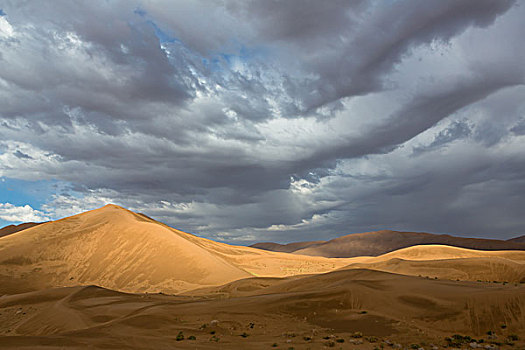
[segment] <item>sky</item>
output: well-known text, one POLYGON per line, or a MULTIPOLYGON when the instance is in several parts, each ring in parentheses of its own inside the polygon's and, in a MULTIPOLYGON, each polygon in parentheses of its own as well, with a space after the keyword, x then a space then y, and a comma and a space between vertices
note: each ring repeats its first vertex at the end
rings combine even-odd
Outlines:
POLYGON ((44 1, 3 0, 0 4, 0 226, 29 221, 54 220, 112 203, 140 212, 177 228, 219 241, 244 245, 260 241, 286 242, 332 238, 350 233, 386 229, 454 234, 460 236, 506 239, 525 234, 525 44, 525 1, 462 0, 330 1, 305 0, 193 1, 152 0, 44 1))

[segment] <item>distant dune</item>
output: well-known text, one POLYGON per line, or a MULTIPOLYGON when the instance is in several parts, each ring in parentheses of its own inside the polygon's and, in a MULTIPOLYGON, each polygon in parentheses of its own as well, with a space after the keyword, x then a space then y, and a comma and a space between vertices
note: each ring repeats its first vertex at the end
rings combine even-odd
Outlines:
POLYGON ((383 254, 399 249, 417 245, 437 244, 465 248, 487 250, 525 250, 525 242, 521 240, 523 237, 507 241, 499 240, 456 237, 448 235, 441 235, 426 233, 403 232, 384 230, 380 231, 355 234, 351 234, 327 241, 301 242, 284 245, 273 243, 259 243, 252 245, 252 247, 269 250, 284 251, 291 253, 313 256, 317 256, 345 258, 367 255, 375 256, 383 254))
POLYGON ((327 241, 306 241, 304 242, 297 242, 285 244, 282 244, 270 242, 263 242, 254 244, 249 247, 251 247, 270 251, 283 252, 289 253, 294 252, 300 249, 318 245, 325 243, 327 241))
POLYGON ((24 230, 41 224, 43 223, 27 222, 29 223, 24 223, 17 225, 9 225, 4 227, 0 229, 0 237, 2 237, 24 230))
POLYGON ((376 257, 366 259, 356 258, 356 262, 349 265, 343 269, 369 269, 406 275, 419 276, 441 279, 494 282, 525 283, 525 251, 483 251, 436 245, 421 245, 402 249, 376 257))
POLYGON ((518 237, 507 240, 508 242, 517 243, 525 243, 525 235, 518 237))

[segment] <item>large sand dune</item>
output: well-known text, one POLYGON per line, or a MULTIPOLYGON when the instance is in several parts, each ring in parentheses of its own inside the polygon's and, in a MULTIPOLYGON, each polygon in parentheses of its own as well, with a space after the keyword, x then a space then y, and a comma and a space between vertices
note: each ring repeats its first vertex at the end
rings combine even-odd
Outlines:
POLYGON ((288 254, 267 252, 251 248, 232 246, 197 237, 169 227, 146 217, 114 205, 109 205, 99 209, 27 229, 0 239, 0 293, 20 292, 53 287, 96 284, 111 289, 132 292, 162 292, 173 293, 206 285, 216 285, 251 276, 287 276, 296 274, 324 272, 349 264, 343 259, 329 259, 317 257, 305 258, 288 254))

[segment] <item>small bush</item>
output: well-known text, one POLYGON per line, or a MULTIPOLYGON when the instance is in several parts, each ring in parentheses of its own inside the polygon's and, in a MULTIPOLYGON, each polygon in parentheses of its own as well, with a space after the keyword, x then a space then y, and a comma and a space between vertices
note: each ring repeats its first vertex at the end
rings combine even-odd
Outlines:
POLYGON ((445 340, 446 341, 448 346, 450 347, 454 347, 461 348, 462 345, 475 341, 469 336, 464 336, 457 334, 455 334, 451 337, 446 337, 445 340))
POLYGON ((367 314, 367 311, 365 310, 361 311, 360 310, 359 314, 367 314))
POLYGON ((518 335, 514 334, 509 334, 511 335, 508 335, 507 339, 512 340, 510 341, 515 341, 519 340, 519 339, 518 335))
POLYGON ((196 340, 196 336, 192 335, 191 334, 188 338, 188 340, 196 340))
POLYGON ((411 344, 410 347, 411 349, 415 349, 416 350, 420 348, 420 345, 418 344, 411 344))
POLYGON ((313 339, 311 337, 305 336, 304 335, 303 340, 307 341, 311 341, 313 339))
POLYGON ((357 331, 355 332, 350 336, 353 338, 362 338, 363 336, 364 335, 360 332, 357 331))
POLYGON ((211 331, 210 332, 211 336, 212 335, 216 334, 216 332, 217 331, 213 330, 211 331))
POLYGON ((214 335, 208 340, 211 341, 217 342, 221 339, 220 338, 214 335))
POLYGON ((272 346, 272 347, 276 347, 279 345, 277 343, 273 343, 272 346))
POLYGON ((370 336, 366 338, 367 341, 371 343, 374 343, 378 341, 378 338, 374 336, 370 336))
POLYGON ((184 340, 184 336, 182 331, 180 331, 177 336, 176 339, 176 341, 180 341, 184 340))
POLYGON ((341 338, 337 338, 339 339, 336 339, 336 342, 340 343, 344 343, 345 341, 345 340, 341 338))
POLYGON ((250 335, 248 333, 244 332, 240 335, 240 336, 244 338, 248 337, 250 335))

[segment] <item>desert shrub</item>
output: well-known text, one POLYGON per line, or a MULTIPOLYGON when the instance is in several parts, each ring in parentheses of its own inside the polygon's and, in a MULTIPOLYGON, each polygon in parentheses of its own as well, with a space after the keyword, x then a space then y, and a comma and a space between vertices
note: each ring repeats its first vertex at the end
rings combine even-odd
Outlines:
POLYGON ((176 341, 180 341, 184 340, 184 336, 182 331, 180 331, 176 337, 176 341))
POLYGON ((445 340, 446 341, 448 346, 451 347, 456 347, 460 348, 463 344, 466 344, 471 342, 474 340, 469 336, 463 336, 458 334, 454 334, 452 337, 446 337, 445 340))
POLYGON ((305 336, 304 335, 303 340, 307 341, 311 341, 313 339, 311 337, 305 336))
POLYGON ((519 339, 518 335, 514 334, 509 334, 511 335, 508 335, 507 339, 512 340, 510 341, 515 341, 519 340, 519 339))
POLYGON ((192 335, 191 334, 188 338, 188 340, 196 340, 196 336, 192 335))
POLYGON ((374 336, 370 336, 366 338, 367 341, 371 343, 374 343, 378 341, 378 338, 374 336))
POLYGON ((411 344, 410 347, 411 349, 415 349, 416 350, 420 348, 420 345, 418 344, 411 344))
POLYGON ((279 345, 277 343, 273 343, 272 346, 272 347, 276 347, 279 345))
POLYGON ((335 342, 331 341, 329 341, 325 343, 325 346, 330 347, 335 347, 335 342))
POLYGON ((213 330, 211 331, 210 332, 211 336, 212 335, 216 334, 216 332, 217 331, 213 330))
POLYGON ((336 342, 340 343, 344 343, 345 341, 345 340, 341 338, 337 338, 339 339, 336 339, 336 342))
POLYGON ((250 335, 248 333, 244 332, 240 335, 240 336, 244 338, 248 337, 250 335))
POLYGON ((363 336, 364 335, 360 332, 357 331, 355 332, 350 336, 353 338, 362 338, 363 336))
POLYGON ((359 314, 367 314, 367 311, 365 310, 361 311, 360 310, 359 314))
POLYGON ((208 340, 211 341, 217 342, 221 339, 215 335, 214 335, 208 340))

